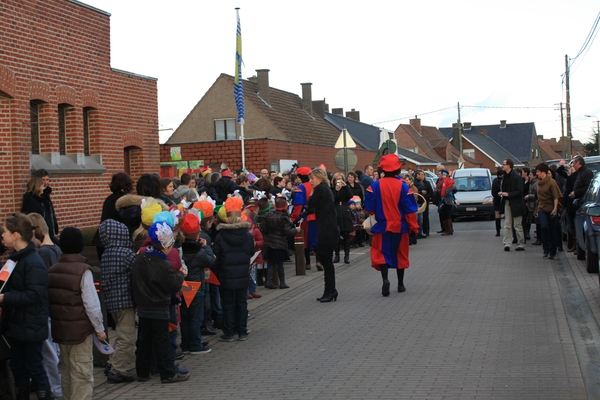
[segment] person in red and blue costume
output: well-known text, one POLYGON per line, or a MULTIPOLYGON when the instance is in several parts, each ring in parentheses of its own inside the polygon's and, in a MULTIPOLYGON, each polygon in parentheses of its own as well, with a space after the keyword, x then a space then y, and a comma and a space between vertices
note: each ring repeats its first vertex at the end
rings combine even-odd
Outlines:
MULTIPOLYGON (((318 234, 315 213, 307 214, 306 210, 308 203, 308 199, 312 192, 313 188, 309 180, 309 175, 311 171, 310 167, 301 167, 296 170, 296 173, 303 183, 298 186, 293 194, 293 207, 291 219, 295 224, 302 220, 300 226, 304 233, 304 249, 306 266, 306 270, 311 270, 310 257, 311 247, 316 253, 317 239, 318 234)), ((318 270, 323 271, 323 267, 317 258, 316 265, 318 270)))
POLYGON ((373 235, 371 246, 371 266, 380 272, 383 280, 382 295, 386 297, 390 295, 390 283, 388 279, 388 269, 396 269, 398 280, 398 292, 406 291, 404 284, 404 270, 409 267, 409 244, 410 240, 409 233, 418 233, 419 229, 416 213, 418 207, 411 189, 403 180, 398 178, 402 165, 397 155, 393 154, 388 154, 381 157, 378 169, 383 171, 384 176, 370 185, 366 191, 364 209, 370 214, 375 214, 376 223, 370 228, 373 235))

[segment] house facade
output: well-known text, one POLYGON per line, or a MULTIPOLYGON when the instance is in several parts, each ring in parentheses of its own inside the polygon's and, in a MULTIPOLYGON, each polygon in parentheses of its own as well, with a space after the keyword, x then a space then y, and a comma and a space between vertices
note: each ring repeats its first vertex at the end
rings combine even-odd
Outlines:
MULTIPOLYGON (((195 172, 198 165, 209 165, 217 169, 223 161, 232 169, 241 169, 243 165, 250 171, 257 172, 263 168, 281 172, 295 162, 302 166, 314 167, 323 163, 331 173, 344 170, 335 164, 336 154, 339 162, 339 150, 333 147, 341 132, 325 120, 325 114, 328 108, 324 101, 312 101, 312 83, 302 83, 302 97, 269 86, 269 69, 256 70, 257 75, 243 81, 245 107, 244 144, 242 156, 241 133, 242 126, 237 121, 237 110, 233 94, 233 77, 222 73, 161 148, 162 174, 172 176, 176 164, 179 175, 182 171, 195 172), (172 154, 179 155, 176 160, 172 154)), ((360 168, 372 162, 376 152, 359 145, 352 149, 352 162, 356 165, 349 170, 360 168)))
POLYGON ((5 191, 0 209, 1 217, 20 211, 22 197, 33 170, 44 168, 50 173, 53 201, 60 227, 73 226, 81 228, 98 226, 103 200, 109 194, 108 185, 114 172, 127 171, 135 181, 144 172, 159 171, 157 84, 156 79, 110 68, 110 14, 77 1, 65 0, 50 0, 31 2, 4 0, 0 9, 2 24, 2 39, 0 43, 0 159, 0 184, 13 190, 5 191))

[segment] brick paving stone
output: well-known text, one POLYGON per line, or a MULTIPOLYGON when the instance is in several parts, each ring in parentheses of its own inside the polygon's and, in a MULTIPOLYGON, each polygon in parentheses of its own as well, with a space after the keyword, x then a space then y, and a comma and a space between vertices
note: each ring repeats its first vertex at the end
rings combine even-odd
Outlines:
POLYGON ((304 276, 295 276, 294 263, 285 263, 287 283, 292 287, 286 290, 258 289, 264 297, 249 301, 251 335, 246 342, 222 343, 208 336, 213 352, 200 356, 186 356, 179 364, 190 369, 191 379, 184 383, 163 386, 157 376, 144 383, 109 385, 98 374, 94 398, 103 399, 120 398, 291 399, 587 399, 586 389, 555 272, 556 265, 571 269, 581 285, 583 296, 596 316, 600 316, 600 298, 597 275, 588 275, 571 254, 560 253, 555 261, 543 259, 539 246, 526 245, 526 252, 503 252, 501 241, 489 230, 456 232, 451 238, 434 235, 410 247, 412 264, 405 276, 406 293, 396 293, 396 275, 390 271, 392 293, 387 298, 381 297, 381 277, 370 266, 368 248, 352 249, 350 265, 336 264, 336 277, 339 294, 337 302, 322 304, 315 300, 323 291, 322 273, 312 270, 304 276))

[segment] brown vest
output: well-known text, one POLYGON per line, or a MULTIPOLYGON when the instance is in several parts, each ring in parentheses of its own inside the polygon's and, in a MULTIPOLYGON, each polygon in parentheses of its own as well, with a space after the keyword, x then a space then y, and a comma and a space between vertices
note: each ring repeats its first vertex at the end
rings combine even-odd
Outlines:
POLYGON ((64 254, 59 257, 59 262, 48 269, 48 293, 52 326, 52 336, 54 341, 61 344, 80 344, 91 334, 96 332, 86 313, 82 298, 81 283, 85 270, 92 270, 89 265, 85 264, 86 258, 77 254, 64 254))

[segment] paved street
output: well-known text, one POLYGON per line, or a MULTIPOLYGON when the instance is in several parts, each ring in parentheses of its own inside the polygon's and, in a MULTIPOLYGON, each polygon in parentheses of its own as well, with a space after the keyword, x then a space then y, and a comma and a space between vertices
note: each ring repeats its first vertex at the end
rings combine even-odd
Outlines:
MULTIPOLYGON (((264 298, 249 300, 251 333, 247 342, 222 343, 209 336, 212 353, 186 357, 180 363, 190 369, 191 379, 183 384, 163 385, 157 376, 147 382, 113 385, 107 384, 101 370, 97 368, 95 397, 99 399, 194 399, 331 399, 600 399, 598 346, 600 335, 597 320, 600 316, 600 298, 597 275, 587 275, 583 263, 570 254, 560 253, 555 260, 543 259, 540 247, 527 244, 525 252, 503 251, 500 238, 494 237, 493 221, 464 221, 455 223, 455 234, 448 238, 435 234, 411 247, 411 266, 405 277, 407 292, 381 297, 381 275, 370 267, 368 248, 352 249, 350 265, 336 264, 337 287, 340 294, 337 302, 322 304, 314 300, 322 294, 322 274, 313 269, 304 276, 294 276, 295 268, 292 263, 285 264, 291 290, 260 290, 264 298)), ((392 289, 396 286, 395 274, 391 274, 392 289)), ((432 231, 438 230, 434 221, 432 231)))

